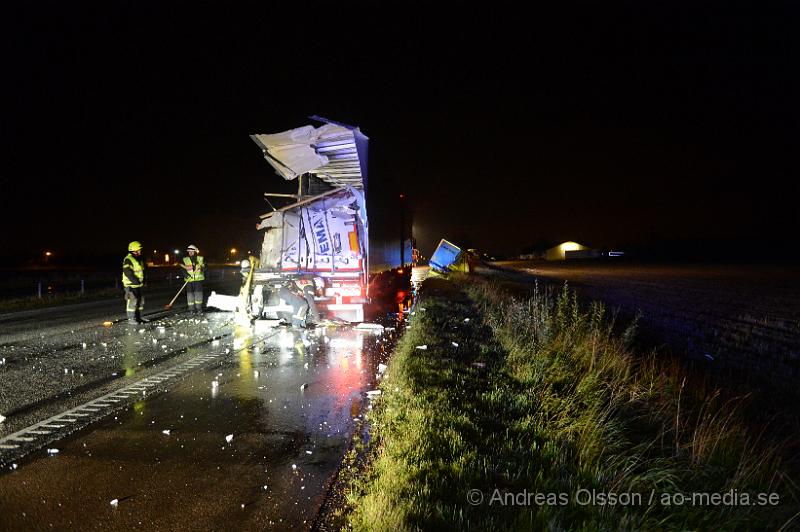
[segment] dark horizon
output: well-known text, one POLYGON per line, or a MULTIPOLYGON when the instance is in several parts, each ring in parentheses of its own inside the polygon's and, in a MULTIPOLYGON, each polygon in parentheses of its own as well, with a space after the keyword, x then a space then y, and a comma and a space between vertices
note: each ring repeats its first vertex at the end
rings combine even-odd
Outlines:
MULTIPOLYGON (((575 10, 537 9, 529 17, 497 5, 493 16, 458 3, 431 9, 318 5, 307 5, 305 27, 285 23, 300 16, 290 8, 253 5, 234 13, 192 3, 191 7, 112 5, 101 11, 56 4, 12 7, 4 37, 8 67, 3 93, 7 108, 3 122, 3 256, 34 256, 45 251, 92 256, 123 254, 129 240, 141 240, 148 250, 195 244, 209 251, 258 246, 262 235, 254 230, 259 214, 269 211, 261 193, 295 189, 275 174, 247 135, 277 132, 312 123, 307 117, 314 114, 356 125, 370 138, 370 214, 403 192, 414 215, 414 232, 423 254, 429 255, 440 238, 464 240, 491 253, 514 254, 537 242, 573 240, 597 247, 654 249, 666 242, 690 242, 700 254, 704 243, 747 242, 767 255, 794 256, 798 164, 793 153, 798 134, 797 8, 713 8, 586 6, 575 10)), ((392 232, 389 211, 376 215, 375 234, 392 232)))

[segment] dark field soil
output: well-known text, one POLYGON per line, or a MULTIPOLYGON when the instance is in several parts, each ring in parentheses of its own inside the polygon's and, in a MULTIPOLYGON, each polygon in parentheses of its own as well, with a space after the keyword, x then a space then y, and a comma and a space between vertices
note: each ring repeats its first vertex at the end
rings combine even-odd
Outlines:
POLYGON ((796 265, 771 265, 759 264, 737 265, 647 263, 585 261, 573 262, 519 261, 494 264, 549 282, 568 282, 584 297, 603 301, 610 307, 619 309, 621 318, 630 318, 640 312, 640 336, 643 341, 656 345, 665 345, 673 351, 719 372, 734 372, 748 380, 777 380, 789 384, 800 383, 800 276, 796 265))

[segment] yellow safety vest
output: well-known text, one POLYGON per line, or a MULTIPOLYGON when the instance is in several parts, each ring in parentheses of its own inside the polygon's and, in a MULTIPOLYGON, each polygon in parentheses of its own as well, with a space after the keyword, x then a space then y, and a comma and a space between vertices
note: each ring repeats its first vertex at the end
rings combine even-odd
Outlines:
POLYGON ((135 288, 143 286, 144 276, 144 271, 143 266, 130 252, 125 258, 123 262, 123 270, 125 267, 125 262, 129 260, 130 262, 135 276, 139 281, 138 283, 134 283, 127 277, 123 271, 122 278, 123 286, 128 287, 135 288))
POLYGON ((205 279, 203 270, 204 262, 203 257, 198 255, 196 258, 196 267, 193 267, 190 256, 183 257, 183 262, 186 270, 189 275, 189 282, 199 281, 203 281, 205 279))

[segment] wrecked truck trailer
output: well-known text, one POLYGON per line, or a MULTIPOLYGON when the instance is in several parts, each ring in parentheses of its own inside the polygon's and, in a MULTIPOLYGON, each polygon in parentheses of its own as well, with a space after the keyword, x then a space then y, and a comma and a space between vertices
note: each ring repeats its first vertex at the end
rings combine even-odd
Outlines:
POLYGON ((250 136, 261 148, 265 158, 282 178, 298 182, 297 194, 265 193, 266 197, 288 198, 295 201, 263 215, 257 229, 265 231, 259 258, 254 256, 245 284, 245 307, 252 318, 281 318, 301 324, 321 318, 360 322, 364 320, 364 306, 368 297, 369 252, 368 223, 366 204, 367 176, 366 167, 368 138, 356 127, 312 117, 324 124, 320 127, 306 126, 275 134, 258 134, 250 136))

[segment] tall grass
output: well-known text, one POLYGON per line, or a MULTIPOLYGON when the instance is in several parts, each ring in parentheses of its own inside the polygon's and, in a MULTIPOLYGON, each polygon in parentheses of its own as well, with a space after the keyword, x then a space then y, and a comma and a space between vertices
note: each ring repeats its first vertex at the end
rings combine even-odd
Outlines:
POLYGON ((457 284, 439 281, 417 307, 425 307, 401 341, 390 366, 382 400, 373 415, 378 446, 371 471, 350 495, 354 509, 351 521, 355 529, 433 529, 673 529, 705 529, 778 528, 788 523, 799 507, 790 481, 783 472, 781 441, 765 431, 755 431, 741 417, 747 397, 724 395, 690 374, 677 360, 633 353, 634 324, 621 329, 600 303, 582 304, 566 286, 559 292, 537 288, 525 298, 515 298, 493 283, 463 279, 457 284), (779 493, 780 505, 768 506, 664 504, 663 494, 730 493, 779 493), (494 492, 566 493, 569 497, 567 504, 490 505, 487 498, 494 492), (643 505, 578 505, 573 496, 580 490, 643 494, 643 505), (466 498, 468 489, 479 489, 487 495, 485 503, 471 507, 466 498), (487 365, 486 371, 475 367, 475 360, 487 365), (422 343, 430 347, 425 352, 414 348, 422 343))

